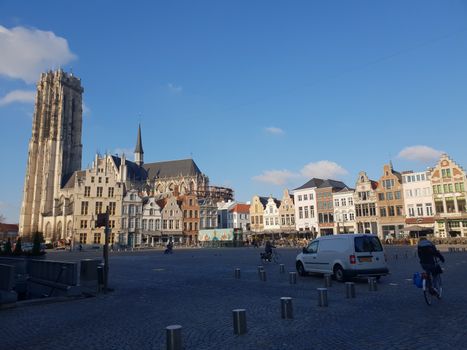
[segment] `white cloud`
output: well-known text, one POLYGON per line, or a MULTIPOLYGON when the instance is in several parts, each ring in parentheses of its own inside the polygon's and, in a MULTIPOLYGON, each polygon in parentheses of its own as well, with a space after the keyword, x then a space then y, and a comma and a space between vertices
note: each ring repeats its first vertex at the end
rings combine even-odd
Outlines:
POLYGON ((13 103, 17 102, 20 103, 33 103, 35 98, 35 91, 19 90, 13 90, 4 96, 0 98, 0 106, 4 106, 13 103))
POLYGON ((265 128, 265 131, 271 134, 278 135, 284 134, 284 130, 281 129, 281 128, 270 126, 272 127, 269 127, 265 128))
POLYGON ((299 175, 294 173, 287 170, 267 170, 262 172, 264 173, 253 177, 254 180, 262 182, 271 183, 275 185, 283 185, 289 181, 290 180, 299 177, 299 175))
POLYGON ((183 90, 183 88, 172 83, 170 83, 167 85, 169 92, 170 92, 174 94, 180 94, 183 90))
POLYGON ((338 179, 348 174, 348 171, 341 166, 334 162, 327 160, 321 160, 321 161, 309 163, 302 168, 300 172, 303 177, 310 178, 314 178, 312 177, 327 179, 338 179))
POLYGON ((421 162, 426 163, 437 160, 444 152, 439 150, 434 149, 428 146, 422 145, 414 146, 404 148, 398 155, 398 158, 401 158, 412 161, 417 161, 421 162))
POLYGON ((21 79, 28 83, 32 83, 38 80, 40 73, 48 69, 52 69, 76 59, 76 55, 70 51, 67 40, 61 37, 57 36, 51 31, 44 31, 32 28, 27 28, 18 26, 10 29, 0 26, 0 74, 15 79, 21 79))

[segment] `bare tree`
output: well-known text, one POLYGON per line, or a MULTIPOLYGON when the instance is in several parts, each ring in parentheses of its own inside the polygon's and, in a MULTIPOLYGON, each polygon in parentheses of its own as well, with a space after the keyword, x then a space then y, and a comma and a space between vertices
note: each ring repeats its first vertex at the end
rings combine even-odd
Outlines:
POLYGON ((0 214, 0 223, 4 223, 5 219, 4 215, 0 214))

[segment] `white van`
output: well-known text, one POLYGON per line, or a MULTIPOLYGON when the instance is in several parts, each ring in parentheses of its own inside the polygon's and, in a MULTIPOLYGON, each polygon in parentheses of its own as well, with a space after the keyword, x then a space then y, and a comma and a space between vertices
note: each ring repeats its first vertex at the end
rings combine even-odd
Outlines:
POLYGON ((376 235, 368 234, 337 234, 339 235, 322 236, 312 241, 308 246, 303 248, 303 252, 296 257, 296 268, 299 274, 303 276, 309 273, 333 274, 338 281, 342 281, 354 277, 380 277, 389 273, 387 262, 383 247, 379 239, 376 235))

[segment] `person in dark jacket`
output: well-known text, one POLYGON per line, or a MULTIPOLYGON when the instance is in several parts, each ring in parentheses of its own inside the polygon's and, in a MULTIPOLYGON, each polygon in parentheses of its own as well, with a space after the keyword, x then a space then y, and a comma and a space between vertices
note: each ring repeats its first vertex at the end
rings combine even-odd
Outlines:
POLYGON ((418 256, 420 261, 421 266, 425 271, 433 276, 442 273, 442 269, 437 262, 437 259, 444 263, 445 261, 443 256, 436 247, 434 243, 428 240, 425 237, 421 237, 417 248, 418 252, 418 256))

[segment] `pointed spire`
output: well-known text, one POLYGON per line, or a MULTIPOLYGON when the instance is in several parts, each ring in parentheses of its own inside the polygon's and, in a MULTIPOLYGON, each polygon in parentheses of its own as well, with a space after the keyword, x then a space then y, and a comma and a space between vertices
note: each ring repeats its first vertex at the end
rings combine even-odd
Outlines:
POLYGON ((139 166, 141 166, 143 163, 143 155, 144 153, 142 145, 141 132, 141 128, 140 123, 138 127, 137 141, 134 153, 135 153, 135 163, 139 166))
POLYGON ((143 148, 142 147, 141 132, 141 128, 140 123, 138 127, 137 141, 135 149, 135 153, 139 153, 144 154, 143 148))

